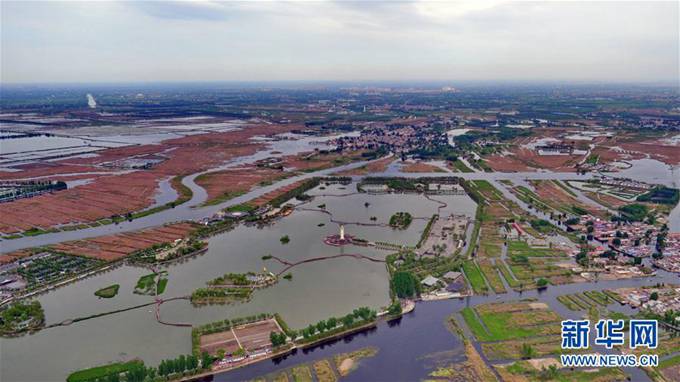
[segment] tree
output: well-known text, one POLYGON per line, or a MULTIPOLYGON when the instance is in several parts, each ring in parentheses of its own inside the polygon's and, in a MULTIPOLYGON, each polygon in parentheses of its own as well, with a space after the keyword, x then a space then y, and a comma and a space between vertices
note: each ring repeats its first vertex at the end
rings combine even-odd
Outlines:
POLYGON ((307 329, 309 336, 313 336, 316 332, 316 326, 310 324, 307 329))
POLYGON ((326 323, 323 319, 316 324, 316 326, 317 330, 321 333, 325 331, 326 329, 326 323))
POLYGON ((543 288, 547 287, 547 286, 549 282, 545 278, 541 278, 537 280, 536 284, 538 288, 543 288))
POLYGON ((204 370, 205 369, 209 368, 212 363, 212 356, 207 352, 205 351, 201 353, 201 366, 204 370))
POLYGON ((412 273, 403 271, 397 271, 394 275, 391 281, 393 291, 400 298, 409 298, 413 297, 417 295, 419 291, 419 284, 417 279, 412 273))
POLYGON ((656 300, 654 301, 658 300, 658 292, 655 291, 650 294, 650 300, 656 300))
POLYGON ((342 318, 343 325, 346 327, 348 327, 352 325, 354 321, 354 317, 352 314, 348 314, 342 318))
POLYGON ((158 372, 161 376, 165 376, 169 374, 165 360, 162 360, 159 365, 158 368, 158 372))
POLYGON ((180 355, 177 360, 176 363, 176 372, 184 372, 186 369, 186 359, 185 355, 180 355))
POLYGON ((279 333, 272 331, 270 334, 270 342, 271 340, 273 346, 276 347, 285 344, 286 340, 286 335, 283 333, 279 333))
POLYGON ((337 325, 337 319, 334 317, 332 317, 326 320, 326 326, 327 330, 329 330, 334 329, 337 325))
POLYGON ((617 237, 612 240, 612 245, 616 246, 620 246, 621 244, 621 239, 617 237))
POLYGON ((388 309, 388 314, 394 316, 398 315, 402 313, 402 309, 401 305, 399 301, 395 301, 388 309))

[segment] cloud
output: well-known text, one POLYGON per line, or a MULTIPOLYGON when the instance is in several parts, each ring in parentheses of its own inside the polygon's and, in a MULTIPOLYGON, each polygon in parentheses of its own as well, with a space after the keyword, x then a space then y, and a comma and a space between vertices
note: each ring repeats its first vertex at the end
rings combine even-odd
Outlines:
POLYGON ((279 2, 155 1, 89 2, 0 2, 2 17, 0 81, 7 82, 79 81, 252 80, 492 80, 496 79, 625 81, 678 80, 679 3, 583 2, 519 2, 509 1, 431 2, 419 0, 399 2, 303 1, 279 2))
POLYGON ((231 6, 230 3, 204 0, 192 0, 190 1, 134 1, 124 2, 124 4, 154 18, 178 20, 210 20, 215 21, 228 19, 235 7, 231 6))

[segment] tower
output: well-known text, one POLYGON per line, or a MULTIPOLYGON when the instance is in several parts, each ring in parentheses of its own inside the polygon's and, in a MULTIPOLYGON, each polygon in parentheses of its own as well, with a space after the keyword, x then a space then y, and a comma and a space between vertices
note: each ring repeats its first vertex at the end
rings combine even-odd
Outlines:
POLYGON ((345 240, 344 225, 341 224, 340 227, 340 240, 345 240))

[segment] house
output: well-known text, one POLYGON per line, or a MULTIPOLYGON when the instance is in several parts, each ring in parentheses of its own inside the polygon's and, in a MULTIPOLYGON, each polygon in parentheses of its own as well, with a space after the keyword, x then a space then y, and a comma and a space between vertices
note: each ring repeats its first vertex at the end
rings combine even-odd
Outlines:
POLYGON ((460 272, 450 271, 448 272, 442 276, 443 278, 451 281, 455 281, 459 279, 462 275, 460 272))
POLYGON ((436 286, 439 282, 439 279, 436 278, 430 275, 429 274, 426 278, 421 281, 421 285, 422 284, 428 287, 432 287, 436 286))

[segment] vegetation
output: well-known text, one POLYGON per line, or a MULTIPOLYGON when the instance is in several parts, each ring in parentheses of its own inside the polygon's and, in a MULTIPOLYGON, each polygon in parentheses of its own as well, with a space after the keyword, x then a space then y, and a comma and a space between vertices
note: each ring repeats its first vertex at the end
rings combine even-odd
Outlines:
POLYGON ((560 316, 548 309, 540 309, 531 307, 529 302, 496 303, 481 305, 474 308, 466 308, 461 312, 468 326, 479 341, 493 341, 514 340, 535 337, 550 334, 559 333, 560 316))
POLYGON ((335 335, 354 328, 374 322, 377 318, 377 312, 367 307, 361 307, 356 309, 352 312, 342 317, 332 317, 326 320, 321 320, 316 324, 312 324, 301 330, 303 338, 300 342, 305 343, 312 342, 335 335))
POLYGON ((154 295, 161 294, 164 290, 167 284, 167 273, 168 272, 164 271, 159 273, 153 273, 142 276, 138 281, 136 285, 133 293, 137 294, 148 295, 154 295))
POLYGON ((319 185, 320 183, 320 178, 315 177, 304 181, 297 187, 286 192, 272 199, 272 200, 268 203, 274 207, 280 207, 284 203, 303 194, 309 190, 319 185))
POLYGON ((412 298, 416 296, 420 293, 420 285, 418 279, 410 272, 403 271, 399 271, 394 273, 391 282, 391 286, 394 293, 400 298, 412 298))
POLYGON ((120 287, 120 285, 119 284, 116 284, 97 290, 94 294, 99 297, 104 298, 112 298, 116 296, 120 287))
POLYGON ((642 204, 635 203, 624 206, 620 207, 619 210, 621 212, 623 219, 630 221, 643 221, 648 214, 649 210, 647 206, 642 204))
POLYGON ((190 238, 175 247, 170 243, 159 243, 133 253, 130 258, 133 262, 150 264, 167 261, 198 253, 207 248, 207 242, 199 240, 195 238, 190 238))
POLYGON ((456 159, 456 160, 451 162, 454 168, 458 171, 464 173, 470 173, 475 171, 471 169, 463 163, 460 159, 456 159))
POLYGON ((270 340, 274 348, 285 344, 286 342, 286 334, 284 333, 280 333, 272 331, 270 334, 270 340))
POLYGON ((135 360, 127 362, 119 362, 90 368, 77 371, 71 374, 67 378, 67 382, 87 382, 101 380, 116 380, 111 376, 119 377, 120 374, 125 373, 138 366, 144 366, 143 362, 139 360, 135 360))
POLYGON ((427 224, 416 246, 416 248, 420 248, 422 245, 426 240, 430 233, 432 225, 433 225, 436 219, 438 219, 438 215, 434 214, 430 219, 427 224))
POLYGON ((530 222, 532 228, 541 233, 545 234, 549 233, 553 231, 554 227, 551 223, 545 220, 541 219, 535 219, 530 222))
POLYGON ((650 191, 637 197, 637 201, 644 202, 649 202, 663 204, 676 205, 680 199, 680 190, 663 186, 657 186, 650 191))
POLYGON ((285 244, 284 245, 289 243, 290 241, 290 239, 288 235, 285 235, 280 238, 280 240, 281 244, 285 244))
POLYGON ((0 335, 13 335, 38 329, 44 324, 44 312, 39 301, 33 301, 26 303, 19 301, 9 306, 0 312, 0 335))
POLYGON ((412 215, 407 212, 397 212, 390 217, 389 224, 392 227, 400 229, 406 229, 411 224, 412 220, 412 215))
POLYGON ((480 294, 484 294, 488 293, 488 288, 485 280, 482 274, 476 264, 473 260, 468 260, 463 263, 463 270, 469 282, 471 287, 475 293, 480 294))

